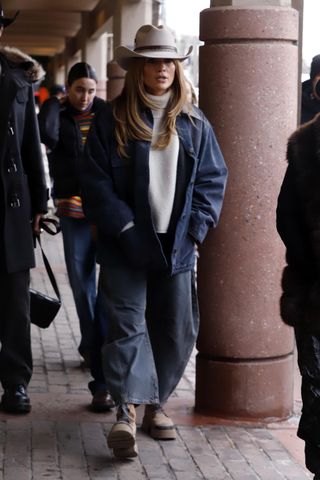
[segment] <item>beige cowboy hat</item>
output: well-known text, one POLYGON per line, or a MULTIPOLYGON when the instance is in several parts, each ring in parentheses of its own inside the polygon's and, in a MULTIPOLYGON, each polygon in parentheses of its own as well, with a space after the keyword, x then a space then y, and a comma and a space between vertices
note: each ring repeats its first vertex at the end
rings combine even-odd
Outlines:
POLYGON ((189 47, 188 52, 184 55, 179 55, 176 45, 176 40, 171 30, 164 26, 144 25, 137 30, 133 49, 122 46, 117 47, 115 51, 115 59, 123 69, 127 70, 130 62, 133 58, 163 58, 176 59, 182 61, 189 57, 193 49, 192 45, 189 47))

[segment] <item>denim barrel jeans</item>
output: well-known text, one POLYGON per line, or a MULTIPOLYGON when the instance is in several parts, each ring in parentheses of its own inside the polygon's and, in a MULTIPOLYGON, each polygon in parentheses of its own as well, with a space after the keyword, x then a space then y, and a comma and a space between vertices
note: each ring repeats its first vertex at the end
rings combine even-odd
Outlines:
POLYGON ((108 318, 108 334, 103 349, 103 366, 108 389, 116 403, 155 404, 164 404, 177 385, 182 376, 191 354, 197 337, 199 322, 198 307, 195 290, 194 273, 190 271, 171 276, 165 271, 149 271, 131 268, 114 256, 110 262, 101 265, 99 282, 108 318))
POLYGON ((102 367, 101 354, 101 350, 107 330, 107 318, 102 303, 100 293, 96 291, 96 243, 93 238, 91 226, 86 219, 76 219, 68 217, 61 217, 60 222, 63 239, 65 258, 69 281, 73 294, 80 326, 81 338, 79 348, 79 353, 90 352, 91 362, 91 372, 93 379, 88 386, 92 394, 99 390, 105 390, 106 388, 102 367))
POLYGON ((79 348, 80 354, 91 349, 93 334, 93 323, 96 298, 96 250, 92 235, 90 224, 84 219, 77 219, 69 217, 61 217, 60 222, 63 239, 64 253, 68 276, 74 299, 80 326, 81 338, 79 348))

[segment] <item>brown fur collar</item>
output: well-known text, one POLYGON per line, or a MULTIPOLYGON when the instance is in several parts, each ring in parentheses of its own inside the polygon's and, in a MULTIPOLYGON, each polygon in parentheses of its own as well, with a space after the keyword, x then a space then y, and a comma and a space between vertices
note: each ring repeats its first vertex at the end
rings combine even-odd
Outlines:
POLYGON ((0 46, 0 52, 7 58, 8 62, 15 65, 15 64, 25 70, 27 76, 31 82, 37 82, 41 80, 45 76, 45 72, 42 66, 34 59, 28 55, 16 48, 7 46, 0 46))

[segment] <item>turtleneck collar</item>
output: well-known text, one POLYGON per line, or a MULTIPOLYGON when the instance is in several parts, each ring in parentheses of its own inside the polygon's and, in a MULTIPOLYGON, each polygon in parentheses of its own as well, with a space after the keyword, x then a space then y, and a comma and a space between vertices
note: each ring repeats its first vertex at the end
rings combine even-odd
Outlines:
POLYGON ((171 90, 168 90, 167 92, 162 95, 160 95, 158 96, 147 93, 147 97, 159 108, 157 109, 164 109, 167 105, 172 93, 171 90))

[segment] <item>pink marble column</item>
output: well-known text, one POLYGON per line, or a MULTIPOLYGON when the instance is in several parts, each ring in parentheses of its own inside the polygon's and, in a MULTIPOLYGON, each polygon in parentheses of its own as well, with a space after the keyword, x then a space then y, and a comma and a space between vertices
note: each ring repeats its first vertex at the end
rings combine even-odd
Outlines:
POLYGON ((196 368, 196 410, 212 415, 248 419, 284 418, 291 414, 293 403, 293 331, 282 323, 279 313, 280 279, 285 260, 283 247, 276 231, 275 214, 277 197, 286 166, 286 139, 297 126, 298 14, 295 9, 283 7, 253 7, 239 8, 230 6, 209 8, 201 13, 200 26, 200 39, 206 43, 200 49, 200 106, 214 127, 229 169, 229 178, 220 226, 210 234, 200 252, 198 281, 201 321, 196 368))

